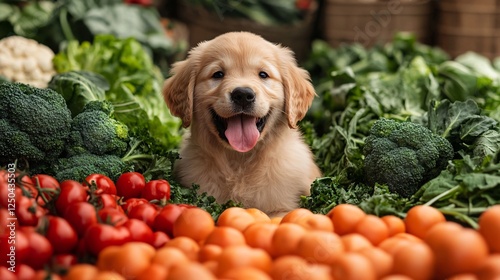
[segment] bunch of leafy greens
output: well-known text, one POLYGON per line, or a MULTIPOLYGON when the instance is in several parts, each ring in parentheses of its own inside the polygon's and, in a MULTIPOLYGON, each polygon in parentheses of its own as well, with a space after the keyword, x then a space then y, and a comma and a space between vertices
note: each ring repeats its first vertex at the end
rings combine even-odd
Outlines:
MULTIPOLYGON (((29 38, 33 38, 37 36, 38 28, 45 25, 49 20, 56 5, 53 1, 23 1, 22 5, 18 5, 9 3, 0 3, 0 38, 6 37, 12 35, 17 35, 29 38)), ((7 2, 17 2, 15 1, 4 1, 7 2)), ((22 1, 16 1, 19 3, 22 1)))
POLYGON ((345 202, 360 205, 368 212, 381 214, 394 213, 404 217, 404 211, 413 205, 425 203, 436 205, 444 212, 473 226, 479 210, 498 202, 500 184, 496 181, 493 167, 498 161, 500 139, 499 135, 500 97, 500 72, 491 61, 475 53, 467 53, 452 60, 439 49, 417 43, 414 37, 408 34, 398 34, 392 42, 368 49, 356 44, 332 48, 322 41, 314 42, 310 59, 303 65, 311 72, 318 96, 301 126, 306 140, 311 146, 319 165, 327 179, 321 178, 313 183, 311 196, 302 198, 302 206, 324 213, 340 202, 345 202), (454 158, 442 172, 409 198, 404 198, 386 192, 386 186, 367 187, 363 152, 364 142, 374 122, 382 118, 420 123, 452 143, 454 150, 454 158), (355 195, 357 189, 362 189, 371 196, 355 195), (449 195, 438 196, 445 190, 441 185, 449 186, 449 195), (354 200, 345 199, 344 191, 355 196, 354 200), (466 190, 465 184, 474 185, 473 189, 466 190), (461 209, 457 213, 451 212, 451 208, 461 209))
POLYGON ((159 14, 155 8, 128 4, 121 0, 105 0, 101 1, 89 0, 58 0, 54 1, 44 0, 30 0, 26 1, 13 1, 9 4, 0 2, 0 37, 12 35, 18 35, 33 39, 49 47, 56 53, 70 41, 75 40, 81 42, 88 41, 92 42, 95 36, 102 34, 109 34, 122 39, 133 37, 143 46, 145 50, 154 60, 157 65, 166 73, 169 64, 177 54, 185 51, 187 43, 168 36, 159 14))
POLYGON ((155 145, 166 151, 177 147, 181 138, 180 120, 172 116, 163 99, 161 89, 164 78, 142 46, 134 39, 119 39, 111 35, 100 35, 95 37, 94 43, 86 42, 70 41, 66 48, 54 57, 54 67, 59 74, 55 75, 50 83, 49 87, 56 90, 62 94, 73 114, 76 115, 87 102, 94 100, 107 100, 115 106, 115 118, 128 126, 132 137, 139 138, 147 134, 149 139, 154 139, 155 145))

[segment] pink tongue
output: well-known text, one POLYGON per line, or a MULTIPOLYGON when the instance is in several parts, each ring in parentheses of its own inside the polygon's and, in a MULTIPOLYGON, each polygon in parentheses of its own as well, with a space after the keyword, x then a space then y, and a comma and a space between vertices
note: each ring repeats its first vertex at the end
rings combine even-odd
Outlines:
POLYGON ((228 140, 230 145, 237 151, 242 152, 246 152, 252 149, 256 144, 260 134, 256 126, 256 119, 257 118, 241 114, 230 118, 227 121, 227 128, 225 132, 225 135, 228 140))

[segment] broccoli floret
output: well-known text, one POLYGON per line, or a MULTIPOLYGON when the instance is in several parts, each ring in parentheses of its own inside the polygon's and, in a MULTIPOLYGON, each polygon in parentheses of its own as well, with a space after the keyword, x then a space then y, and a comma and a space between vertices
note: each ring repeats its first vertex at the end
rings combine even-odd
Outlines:
POLYGON ((90 174, 95 173, 106 175, 116 182, 121 173, 131 171, 131 167, 123 161, 120 157, 113 155, 103 155, 87 154, 89 153, 72 156, 68 158, 60 158, 53 166, 55 173, 55 178, 60 181, 69 180, 69 179, 81 182, 90 174))
POLYGON ((111 154, 121 157, 127 150, 129 138, 128 127, 124 124, 116 120, 112 117, 113 111, 113 105, 107 101, 92 101, 86 104, 82 112, 75 116, 72 122, 70 135, 68 140, 67 151, 69 155, 74 155, 88 152, 97 155, 111 154))
POLYGON ((50 89, 42 89, 19 83, 13 83, 5 82, 0 84, 0 164, 3 165, 12 162, 17 159, 25 159, 32 166, 48 164, 58 158, 63 151, 70 131, 71 123, 71 113, 67 107, 64 98, 56 92, 50 89))
POLYGON ((428 129, 420 124, 409 122, 398 122, 394 120, 386 119, 380 119, 375 122, 370 130, 370 135, 366 137, 363 152, 365 156, 364 168, 367 183, 372 186, 376 183, 383 184, 387 184, 391 192, 397 193, 404 197, 408 197, 414 194, 424 183, 438 175, 447 165, 449 160, 453 159, 454 151, 450 142, 439 135, 433 133, 428 129))

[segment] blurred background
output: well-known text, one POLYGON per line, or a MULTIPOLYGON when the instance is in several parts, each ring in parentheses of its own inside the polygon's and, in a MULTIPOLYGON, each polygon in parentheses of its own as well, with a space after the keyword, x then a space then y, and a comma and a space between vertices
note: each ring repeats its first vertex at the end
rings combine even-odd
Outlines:
POLYGON ((453 57, 468 51, 474 51, 492 59, 500 54, 500 2, 495 0, 477 0, 473 1, 463 0, 281 0, 277 1, 263 0, 163 0, 156 4, 161 14, 167 17, 174 18, 186 25, 189 33, 188 38, 191 46, 225 32, 237 30, 246 30, 260 34, 269 40, 291 47, 296 53, 299 60, 303 60, 307 55, 311 41, 315 39, 323 39, 333 47, 337 47, 343 44, 358 43, 366 47, 391 41, 395 34, 402 31, 413 33, 419 42, 440 47, 453 57))
POLYGON ((118 37, 134 37, 154 53, 157 64, 168 68, 168 64, 183 57, 188 49, 201 41, 210 39, 224 32, 245 30, 257 33, 269 40, 293 48, 299 61, 305 60, 309 54, 312 40, 322 39, 334 48, 344 44, 357 43, 367 47, 391 41, 397 32, 411 32, 419 42, 439 47, 453 57, 468 51, 473 51, 492 59, 500 54, 500 2, 495 0, 277 0, 68 0, 46 1, 4 1, 0 2, 0 38, 12 35, 21 35, 47 45, 56 52, 64 47, 64 42, 74 39, 91 41, 98 33, 110 33, 118 37))

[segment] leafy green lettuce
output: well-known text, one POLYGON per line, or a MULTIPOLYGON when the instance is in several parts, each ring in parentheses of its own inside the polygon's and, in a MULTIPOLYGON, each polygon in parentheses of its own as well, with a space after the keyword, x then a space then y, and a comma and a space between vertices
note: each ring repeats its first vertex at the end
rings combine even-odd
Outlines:
MULTIPOLYGON (((130 127, 132 135, 148 134, 167 150, 177 147, 181 138, 180 120, 172 116, 163 99, 161 90, 164 79, 157 66, 154 65, 152 59, 139 42, 132 38, 124 39, 119 39, 111 35, 100 35, 95 37, 94 43, 86 42, 70 41, 65 49, 56 55, 54 59, 54 66, 57 72, 61 73, 52 84, 66 83, 60 86, 69 88, 71 83, 73 88, 81 84, 82 77, 76 77, 72 74, 63 74, 72 71, 85 71, 102 75, 109 85, 109 89, 105 90, 105 99, 113 103, 115 107, 115 118, 130 127)), ((77 112, 88 99, 84 90, 76 93, 80 97, 67 98, 69 107, 77 112)), ((97 90, 91 90, 94 94, 97 90)))

